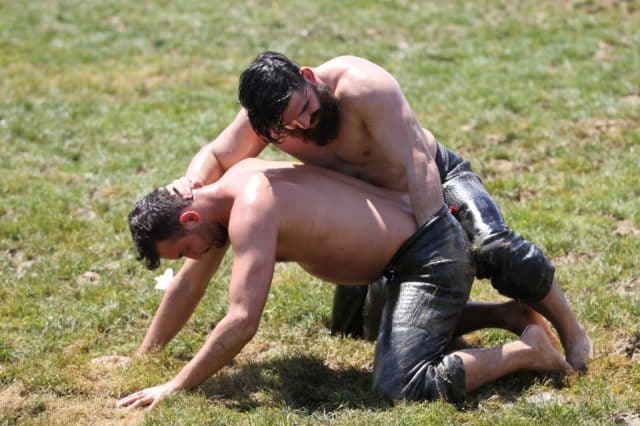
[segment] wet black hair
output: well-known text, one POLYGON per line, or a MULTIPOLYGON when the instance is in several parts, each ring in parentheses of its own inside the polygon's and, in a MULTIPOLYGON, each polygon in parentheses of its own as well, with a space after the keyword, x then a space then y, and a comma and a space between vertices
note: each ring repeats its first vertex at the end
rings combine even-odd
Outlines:
POLYGON ((300 67, 284 55, 280 53, 270 51, 266 51, 259 54, 249 66, 241 73, 239 82, 238 99, 247 112, 249 120, 254 131, 265 141, 271 143, 279 143, 284 135, 284 126, 282 122, 282 116, 293 93, 303 88, 306 80, 300 71, 300 67))

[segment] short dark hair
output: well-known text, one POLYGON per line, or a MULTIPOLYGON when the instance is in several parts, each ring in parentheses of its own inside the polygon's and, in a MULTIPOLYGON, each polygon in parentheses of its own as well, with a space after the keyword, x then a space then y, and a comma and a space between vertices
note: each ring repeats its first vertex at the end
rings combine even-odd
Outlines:
POLYGON ((300 67, 284 55, 276 52, 266 51, 259 54, 249 66, 240 75, 238 98, 240 103, 247 112, 250 123, 257 135, 267 142, 278 143, 282 140, 284 129, 282 121, 282 116, 294 91, 304 88, 305 80, 300 71, 300 67))
POLYGON ((164 187, 151 192, 138 201, 129 214, 128 221, 130 232, 138 254, 137 260, 145 260, 148 269, 156 269, 160 264, 160 260, 156 245, 158 241, 163 241, 178 237, 184 233, 179 220, 179 213, 191 204, 192 200, 186 200, 180 195, 171 193, 164 187))

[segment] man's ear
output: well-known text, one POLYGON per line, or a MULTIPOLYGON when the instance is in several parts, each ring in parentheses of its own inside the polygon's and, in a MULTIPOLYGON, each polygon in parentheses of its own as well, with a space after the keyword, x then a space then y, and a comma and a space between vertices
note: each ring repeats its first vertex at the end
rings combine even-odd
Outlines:
POLYGON ((314 84, 316 83, 316 77, 314 71, 309 67, 301 67, 300 70, 300 74, 308 81, 314 84))
POLYGON ((201 219, 200 215, 197 211, 191 210, 186 210, 180 214, 179 220, 181 224, 185 229, 190 230, 196 227, 199 223, 201 219))

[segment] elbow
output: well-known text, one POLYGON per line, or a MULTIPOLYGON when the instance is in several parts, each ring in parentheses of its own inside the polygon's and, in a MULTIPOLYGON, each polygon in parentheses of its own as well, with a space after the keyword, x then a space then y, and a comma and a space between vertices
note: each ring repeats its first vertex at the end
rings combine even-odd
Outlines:
POLYGON ((229 168, 229 166, 226 166, 222 160, 219 153, 218 153, 213 149, 211 149, 210 153, 214 163, 217 167, 215 171, 215 175, 213 180, 210 182, 216 181, 222 176, 224 175, 229 168))
POLYGON ((234 328, 239 336, 241 336, 245 342, 249 341, 254 337, 258 330, 260 322, 260 316, 251 315, 250 313, 246 312, 234 312, 229 314, 231 314, 231 318, 234 325, 234 328))
POLYGON ((258 330, 259 326, 259 320, 249 320, 245 322, 244 322, 241 329, 242 329, 242 333, 247 341, 251 340, 254 337, 258 330))
POLYGON ((245 344, 252 340, 258 330, 259 326, 259 321, 243 321, 238 328, 239 335, 241 336, 245 344))

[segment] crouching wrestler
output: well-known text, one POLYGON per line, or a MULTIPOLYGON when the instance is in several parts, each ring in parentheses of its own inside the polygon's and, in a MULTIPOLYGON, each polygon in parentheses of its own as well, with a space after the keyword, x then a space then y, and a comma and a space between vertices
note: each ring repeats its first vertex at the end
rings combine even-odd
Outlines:
POLYGON ((171 283, 153 319, 138 353, 145 354, 163 347, 179 332, 195 309, 229 245, 233 253, 232 273, 229 286, 229 309, 191 361, 172 379, 165 383, 136 392, 119 400, 117 406, 136 408, 155 405, 170 393, 197 386, 230 362, 256 333, 266 303, 276 261, 294 261, 311 274, 333 283, 361 285, 378 280, 383 288, 384 304, 373 369, 373 388, 389 399, 429 400, 436 398, 459 402, 469 392, 504 375, 523 369, 545 371, 571 369, 552 343, 553 335, 543 319, 532 310, 522 312, 515 303, 491 304, 468 304, 474 270, 465 232, 443 203, 435 208, 435 213, 418 230, 408 199, 400 193, 372 186, 362 181, 315 166, 247 159, 236 164, 214 183, 194 190, 193 199, 187 200, 163 188, 152 192, 136 203, 129 216, 129 226, 139 257, 152 269, 158 267, 161 259, 188 258, 171 283), (502 327, 520 335, 518 339, 499 347, 466 349, 447 353, 449 345, 456 335, 483 327, 502 327))

